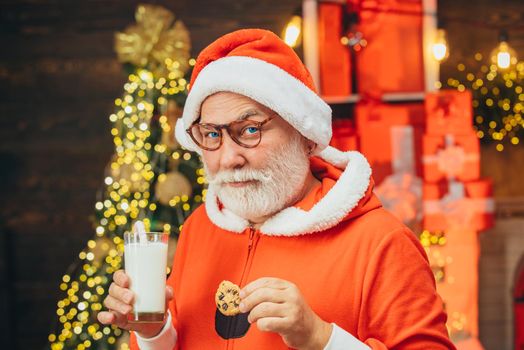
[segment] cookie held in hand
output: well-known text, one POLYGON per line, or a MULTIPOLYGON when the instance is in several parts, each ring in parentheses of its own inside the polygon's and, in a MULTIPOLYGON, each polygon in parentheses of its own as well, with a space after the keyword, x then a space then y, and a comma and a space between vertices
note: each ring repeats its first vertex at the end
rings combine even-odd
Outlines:
POLYGON ((227 316, 232 316, 236 315, 240 313, 239 306, 240 302, 240 298, 239 294, 240 290, 239 286, 229 281, 225 280, 220 283, 215 296, 215 300, 218 310, 223 314, 227 316))

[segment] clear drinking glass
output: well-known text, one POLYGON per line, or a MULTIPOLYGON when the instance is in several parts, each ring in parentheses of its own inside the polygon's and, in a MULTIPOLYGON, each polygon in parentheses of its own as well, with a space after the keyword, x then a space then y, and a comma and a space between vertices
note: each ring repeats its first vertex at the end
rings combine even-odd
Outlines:
POLYGON ((124 235, 124 254, 125 272, 131 279, 130 288, 134 294, 134 298, 133 311, 128 314, 128 321, 137 323, 144 322, 152 323, 164 321, 165 307, 166 271, 167 266, 168 234, 159 232, 126 232, 124 235))

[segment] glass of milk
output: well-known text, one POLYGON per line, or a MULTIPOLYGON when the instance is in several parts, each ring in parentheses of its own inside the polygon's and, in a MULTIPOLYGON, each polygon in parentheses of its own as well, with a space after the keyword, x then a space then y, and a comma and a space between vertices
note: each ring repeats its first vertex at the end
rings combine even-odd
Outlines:
POLYGON ((145 322, 150 323, 163 322, 165 313, 165 300, 166 280, 168 233, 152 232, 138 232, 128 232, 124 233, 124 250, 125 272, 131 279, 130 288, 134 294, 134 303, 132 312, 128 314, 128 322, 140 323, 145 322))

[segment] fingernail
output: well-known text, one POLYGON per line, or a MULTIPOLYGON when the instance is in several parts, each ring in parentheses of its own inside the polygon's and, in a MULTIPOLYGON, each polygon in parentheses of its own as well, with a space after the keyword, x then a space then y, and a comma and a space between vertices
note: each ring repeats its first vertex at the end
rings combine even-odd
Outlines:
POLYGON ((240 303, 239 308, 241 312, 245 312, 245 308, 246 308, 244 303, 240 303))
POLYGON ((244 290, 241 290, 239 293, 240 298, 244 298, 246 294, 244 290))

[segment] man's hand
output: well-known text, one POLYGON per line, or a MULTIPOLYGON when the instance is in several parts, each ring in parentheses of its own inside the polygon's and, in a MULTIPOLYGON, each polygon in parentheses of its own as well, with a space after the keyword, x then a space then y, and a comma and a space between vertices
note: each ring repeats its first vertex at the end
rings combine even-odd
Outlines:
POLYGON ((287 346, 302 350, 323 349, 329 340, 332 330, 332 325, 322 320, 308 305, 297 287, 291 282, 275 278, 261 278, 246 285, 240 292, 241 301, 240 312, 250 312, 247 320, 251 323, 256 323, 259 330, 279 333, 287 346))
MULTIPOLYGON (((103 324, 108 325, 113 324, 123 329, 137 332, 142 338, 151 338, 158 334, 162 329, 165 324, 157 323, 142 323, 136 324, 127 322, 127 316, 132 310, 134 296, 133 292, 129 289, 130 279, 123 270, 119 270, 114 273, 112 282, 109 289, 109 294, 104 301, 104 306, 108 308, 108 311, 103 311, 97 314, 98 321, 103 324)), ((167 285, 166 290, 166 311, 168 302, 173 298, 173 293, 171 287, 167 285)))

